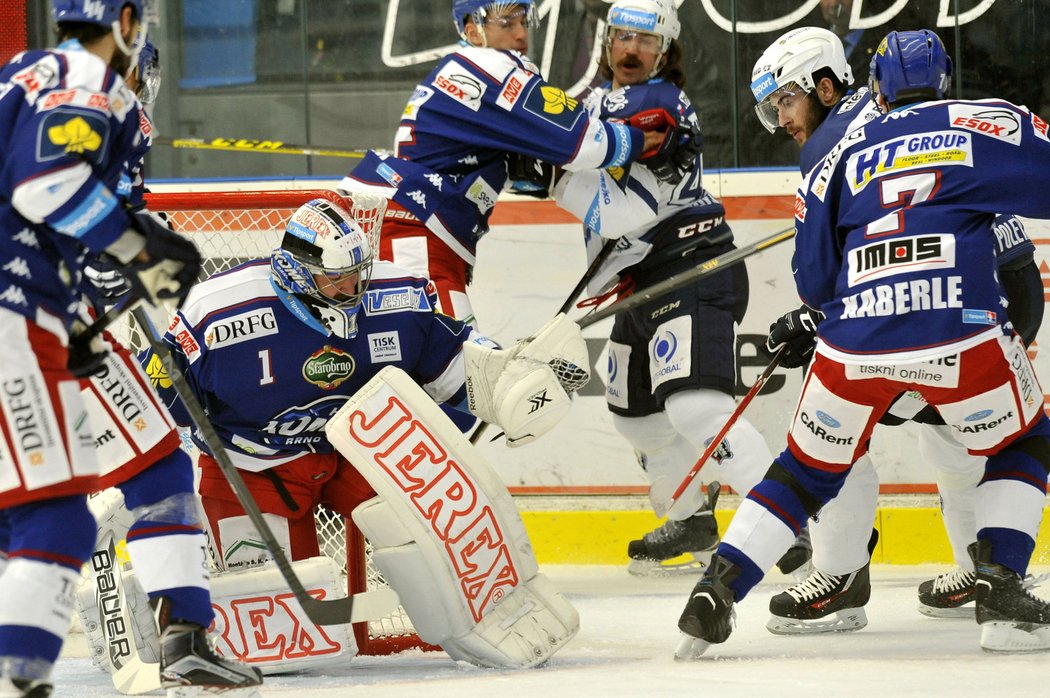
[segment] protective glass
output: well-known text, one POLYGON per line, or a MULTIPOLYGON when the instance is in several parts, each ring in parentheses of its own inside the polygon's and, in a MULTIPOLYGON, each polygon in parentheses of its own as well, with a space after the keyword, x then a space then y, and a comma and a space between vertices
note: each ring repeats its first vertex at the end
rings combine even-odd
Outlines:
POLYGON ((326 269, 307 263, 303 264, 312 274, 320 296, 318 299, 330 306, 341 309, 351 309, 359 304, 369 284, 372 268, 372 260, 368 259, 364 262, 341 269, 326 269))
POLYGON ((509 6, 501 4, 496 4, 488 7, 483 21, 486 26, 499 28, 503 30, 512 30, 521 27, 527 29, 538 25, 533 6, 520 6, 508 12, 503 11, 509 6))
POLYGON ((805 99, 806 93, 797 83, 790 83, 774 91, 768 95, 755 106, 756 113, 763 126, 772 134, 779 126, 779 112, 796 104, 798 100, 805 99))
POLYGON ((658 35, 623 29, 614 29, 609 30, 608 39, 610 45, 620 48, 625 48, 629 46, 634 45, 638 51, 651 54, 658 54, 662 52, 663 39, 658 35))
POLYGON ((159 96, 162 76, 160 64, 155 62, 150 62, 140 70, 141 74, 138 77, 139 85, 137 95, 141 103, 148 106, 153 104, 159 96))

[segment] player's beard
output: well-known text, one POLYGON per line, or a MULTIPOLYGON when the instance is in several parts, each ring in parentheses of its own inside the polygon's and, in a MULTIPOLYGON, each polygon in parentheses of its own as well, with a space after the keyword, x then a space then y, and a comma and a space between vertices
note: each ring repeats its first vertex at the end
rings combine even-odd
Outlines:
POLYGON ((130 63, 130 57, 123 53, 119 48, 114 51, 113 56, 109 63, 111 69, 123 78, 127 75, 130 63))

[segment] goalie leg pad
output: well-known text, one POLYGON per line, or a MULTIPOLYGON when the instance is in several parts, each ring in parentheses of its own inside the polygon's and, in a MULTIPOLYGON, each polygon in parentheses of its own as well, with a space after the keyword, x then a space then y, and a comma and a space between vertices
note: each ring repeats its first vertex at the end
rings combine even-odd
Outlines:
POLYGON ((389 366, 369 382, 329 421, 326 431, 332 445, 358 468, 378 495, 354 510, 353 519, 375 547, 373 559, 401 600, 421 639, 442 645, 453 657, 488 667, 515 668, 532 666, 546 660, 576 633, 579 618, 572 606, 540 577, 528 537, 508 490, 490 466, 425 393, 404 372, 389 366))

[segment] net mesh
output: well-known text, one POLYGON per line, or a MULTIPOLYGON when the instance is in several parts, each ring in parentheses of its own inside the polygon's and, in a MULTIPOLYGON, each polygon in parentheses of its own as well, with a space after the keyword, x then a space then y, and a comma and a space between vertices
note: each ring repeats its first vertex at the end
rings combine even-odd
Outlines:
MULTIPOLYGON (((204 259, 204 275, 208 276, 228 270, 251 259, 264 258, 279 244, 287 221, 298 207, 313 198, 325 198, 348 209, 368 236, 374 250, 378 250, 379 236, 387 202, 380 196, 358 192, 347 198, 327 189, 267 192, 223 192, 151 194, 146 197, 149 211, 165 216, 173 228, 196 243, 204 259)), ((320 508, 315 516, 320 551, 347 571, 348 594, 387 586, 381 574, 372 562, 369 545, 352 524, 333 512, 320 508)), ((400 607, 394 614, 373 622, 357 624, 354 629, 361 654, 384 654, 414 647, 425 647, 414 633, 407 616, 400 607)), ((126 322, 115 328, 114 333, 137 353, 149 344, 133 322, 126 322)), ((169 319, 164 311, 151 310, 151 317, 158 326, 166 326, 169 319)))

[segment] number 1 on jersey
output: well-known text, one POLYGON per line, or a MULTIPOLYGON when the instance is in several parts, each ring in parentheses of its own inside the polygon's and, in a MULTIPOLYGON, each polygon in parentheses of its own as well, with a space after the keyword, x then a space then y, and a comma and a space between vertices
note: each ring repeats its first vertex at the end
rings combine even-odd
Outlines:
POLYGON ((262 385, 268 385, 274 383, 275 381, 272 371, 272 367, 270 349, 259 350, 258 355, 261 363, 262 375, 259 384, 262 385))

